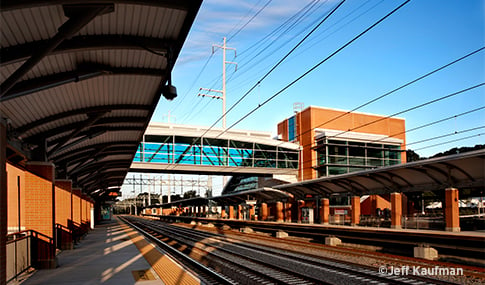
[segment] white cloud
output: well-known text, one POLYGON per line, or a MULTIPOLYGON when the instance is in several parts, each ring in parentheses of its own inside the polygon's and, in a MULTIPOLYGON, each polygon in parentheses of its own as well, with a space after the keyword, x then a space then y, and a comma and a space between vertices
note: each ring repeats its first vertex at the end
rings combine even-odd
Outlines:
MULTIPOLYGON (((261 8, 268 2, 262 1, 255 6, 256 1, 250 1, 205 0, 203 3, 185 44, 183 52, 178 60, 178 64, 184 64, 195 60, 205 60, 210 53, 212 45, 222 41, 222 37, 228 37, 248 21, 261 8)), ((303 1, 283 0, 273 1, 242 30, 239 36, 250 35, 256 32, 260 33, 266 28, 276 27, 307 4, 310 0, 303 1)))

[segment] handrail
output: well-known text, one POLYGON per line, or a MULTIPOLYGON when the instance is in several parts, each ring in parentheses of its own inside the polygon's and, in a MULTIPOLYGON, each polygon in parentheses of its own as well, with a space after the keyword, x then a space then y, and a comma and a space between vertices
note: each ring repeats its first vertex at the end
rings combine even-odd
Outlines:
POLYGON ((65 230, 65 231, 70 233, 72 230, 72 229, 61 224, 56 223, 56 229, 60 229, 65 230))

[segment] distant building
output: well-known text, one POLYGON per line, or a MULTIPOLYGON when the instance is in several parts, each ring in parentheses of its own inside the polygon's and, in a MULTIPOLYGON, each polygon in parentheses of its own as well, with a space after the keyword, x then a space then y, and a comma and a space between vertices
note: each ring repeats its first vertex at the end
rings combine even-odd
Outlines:
POLYGON ((282 141, 297 142, 301 147, 299 180, 307 180, 324 176, 335 175, 356 171, 397 164, 406 162, 405 143, 405 120, 401 118, 389 118, 379 115, 370 114, 310 106, 278 124, 278 136, 282 141))

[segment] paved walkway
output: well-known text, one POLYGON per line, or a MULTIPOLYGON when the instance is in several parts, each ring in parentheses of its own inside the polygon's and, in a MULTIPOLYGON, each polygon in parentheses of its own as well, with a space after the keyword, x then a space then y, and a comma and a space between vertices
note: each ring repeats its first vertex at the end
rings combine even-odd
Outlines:
MULTIPOLYGON (((151 285, 176 284, 197 284, 200 282, 179 267, 180 272, 175 282, 171 279, 167 279, 159 270, 155 271, 152 267, 154 254, 158 260, 167 260, 167 257, 150 245, 139 234, 115 220, 111 221, 97 226, 74 249, 61 252, 58 256, 58 268, 51 270, 39 270, 20 283, 24 285, 45 284, 111 284, 115 285, 124 284, 151 285), (145 248, 140 247, 141 243, 145 248)), ((171 266, 178 266, 169 260, 171 266)))

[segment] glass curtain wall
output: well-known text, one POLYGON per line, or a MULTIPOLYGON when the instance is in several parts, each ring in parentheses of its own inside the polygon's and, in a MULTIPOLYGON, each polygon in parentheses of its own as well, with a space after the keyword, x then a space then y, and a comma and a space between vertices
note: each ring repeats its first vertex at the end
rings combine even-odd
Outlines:
POLYGON ((145 162, 175 164, 205 165, 215 166, 253 167, 276 168, 284 168, 297 169, 299 152, 295 150, 274 146, 248 142, 243 142, 231 140, 213 139, 204 138, 201 143, 200 139, 194 142, 193 138, 185 137, 163 136, 145 136, 145 140, 140 144, 134 159, 135 162, 145 162))
POLYGON ((316 167, 319 177, 342 174, 366 169, 370 169, 384 166, 393 165, 401 163, 401 154, 400 145, 374 143, 345 140, 340 140, 330 139, 324 137, 318 139, 315 151, 317 151, 318 162, 316 167))

